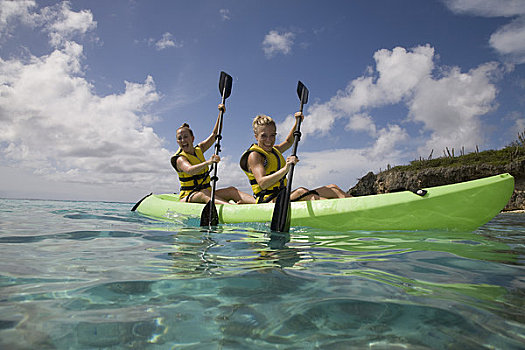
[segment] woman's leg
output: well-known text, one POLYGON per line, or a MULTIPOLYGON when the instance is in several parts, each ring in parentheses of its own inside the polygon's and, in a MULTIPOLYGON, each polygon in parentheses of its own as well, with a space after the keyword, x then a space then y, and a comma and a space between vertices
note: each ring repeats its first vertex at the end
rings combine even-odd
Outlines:
MULTIPOLYGON (((191 194, 188 199, 188 202, 197 203, 207 203, 210 201, 211 197, 211 191, 208 189, 202 189, 204 190, 197 191, 191 194)), ((215 199, 215 203, 218 204, 230 204, 229 202, 217 194, 218 190, 216 193, 215 199)), ((182 201, 186 201, 185 197, 182 201)))
POLYGON ((243 192, 232 186, 216 190, 216 194, 225 200, 228 201, 232 200, 238 204, 256 204, 255 198, 247 193, 243 192))
POLYGON ((334 184, 330 184, 330 185, 320 187, 316 189, 314 189, 318 192, 321 199, 340 198, 345 198, 350 197, 352 196, 348 194, 341 190, 338 186, 334 184))
POLYGON ((316 200, 321 199, 319 194, 313 193, 308 193, 314 191, 309 191, 308 189, 303 187, 299 187, 293 191, 292 192, 290 196, 291 201, 293 201, 300 200, 298 201, 316 200))

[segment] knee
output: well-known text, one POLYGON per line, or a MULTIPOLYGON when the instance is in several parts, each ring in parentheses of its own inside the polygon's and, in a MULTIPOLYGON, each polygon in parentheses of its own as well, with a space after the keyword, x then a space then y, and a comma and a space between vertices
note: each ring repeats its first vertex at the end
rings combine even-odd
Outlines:
POLYGON ((223 193, 230 195, 232 195, 237 192, 237 189, 235 187, 231 186, 224 188, 222 190, 223 193))
POLYGON ((299 194, 297 195, 302 195, 308 192, 309 190, 307 188, 303 187, 300 187, 296 189, 296 192, 299 194))
POLYGON ((332 184, 325 186, 325 187, 332 191, 339 192, 343 192, 338 185, 334 184, 332 184))

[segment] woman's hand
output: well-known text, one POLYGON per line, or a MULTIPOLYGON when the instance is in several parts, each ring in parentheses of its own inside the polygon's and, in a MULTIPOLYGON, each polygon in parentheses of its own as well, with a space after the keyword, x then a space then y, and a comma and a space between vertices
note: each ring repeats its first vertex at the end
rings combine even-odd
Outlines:
POLYGON ((218 110, 223 112, 224 114, 226 111, 225 105, 221 103, 221 104, 218 105, 218 110))
POLYGON ((286 160, 286 165, 287 171, 289 170, 292 164, 297 164, 299 160, 296 156, 288 156, 286 160))
POLYGON ((212 163, 216 163, 220 162, 220 158, 219 156, 214 154, 215 155, 212 155, 208 161, 211 166, 212 163))
POLYGON ((293 145, 294 141, 294 133, 296 130, 300 121, 304 120, 304 116, 302 112, 297 112, 294 114, 295 120, 295 122, 293 126, 285 140, 281 143, 275 146, 281 153, 285 152, 287 150, 293 145))

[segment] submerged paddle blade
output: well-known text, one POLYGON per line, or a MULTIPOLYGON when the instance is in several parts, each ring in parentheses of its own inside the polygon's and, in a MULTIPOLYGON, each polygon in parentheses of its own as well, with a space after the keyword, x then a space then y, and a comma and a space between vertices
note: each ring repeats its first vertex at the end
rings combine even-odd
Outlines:
POLYGON ((271 230, 275 232, 289 232, 290 224, 290 220, 291 204, 290 199, 287 193, 286 189, 282 189, 277 197, 272 217, 271 230))
POLYGON ((232 85, 232 77, 223 71, 221 71, 220 75, 219 86, 219 90, 221 94, 221 96, 225 99, 229 97, 231 93, 232 85))
POLYGON ((211 199, 205 206, 201 214, 201 219, 200 226, 217 226, 219 223, 219 219, 217 210, 215 204, 211 199))
POLYGON ((297 93, 299 98, 301 102, 301 104, 307 104, 308 101, 309 91, 304 84, 300 81, 298 81, 297 89, 297 93))

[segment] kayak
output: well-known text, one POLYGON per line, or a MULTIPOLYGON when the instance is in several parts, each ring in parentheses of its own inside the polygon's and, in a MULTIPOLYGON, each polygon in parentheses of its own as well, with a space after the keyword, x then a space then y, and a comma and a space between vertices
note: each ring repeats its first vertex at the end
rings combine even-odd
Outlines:
MULTIPOLYGON (((393 230, 435 230, 472 231, 494 218, 506 205, 514 190, 514 178, 509 173, 448 185, 426 188, 415 191, 408 191, 337 199, 291 202, 291 226, 300 226, 342 231, 353 230, 370 230, 374 231, 393 230)), ((200 217, 205 204, 180 202, 177 194, 150 194, 137 203, 132 210, 150 217, 172 220, 184 218, 200 217)), ((273 202, 264 204, 216 205, 220 223, 230 224, 250 222, 271 223, 274 206, 273 202)))

